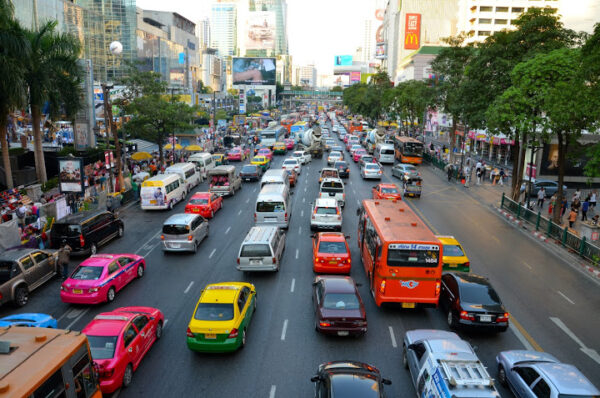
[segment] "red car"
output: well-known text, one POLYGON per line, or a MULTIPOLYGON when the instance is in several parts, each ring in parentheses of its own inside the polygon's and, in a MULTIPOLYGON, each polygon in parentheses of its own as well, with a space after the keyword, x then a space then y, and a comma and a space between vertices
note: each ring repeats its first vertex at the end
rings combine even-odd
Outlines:
POLYGON ((245 160, 246 157, 243 151, 240 147, 235 147, 233 148, 227 152, 227 160, 230 161, 241 161, 245 160))
POLYGON ((205 218, 213 218, 215 213, 222 208, 223 204, 223 198, 215 193, 205 192, 198 192, 193 195, 186 206, 184 212, 192 214, 199 214, 205 218))
POLYGON ((264 156, 268 158, 269 160, 273 160, 273 153, 270 149, 266 148, 262 148, 257 152, 257 156, 264 156))
POLYGON ((397 185, 391 184, 382 183, 373 187, 372 190, 373 199, 385 199, 394 200, 394 199, 401 200, 403 196, 396 186, 397 185))
POLYGON ((286 144, 286 149, 290 150, 295 148, 295 143, 294 139, 288 138, 284 140, 285 146, 286 144))
POLYGON ((81 331, 88 339, 93 360, 98 366, 98 370, 102 394, 109 394, 121 387, 127 387, 132 381, 133 373, 138 367, 145 355, 156 341, 160 339, 162 335, 164 320, 164 316, 160 310, 154 308, 137 306, 118 308, 112 311, 99 314, 81 331))
POLYGON ((317 276, 313 283, 313 299, 315 315, 315 329, 319 332, 330 335, 345 336, 351 335, 356 336, 364 335, 367 331, 367 320, 363 302, 358 291, 357 286, 352 278, 348 276, 339 276, 328 275, 324 276, 317 276))
POLYGON ((335 232, 322 232, 313 235, 313 271, 319 273, 349 274, 351 269, 351 253, 345 237, 343 233, 335 232))
POLYGON ((359 161, 362 156, 367 155, 367 151, 364 149, 358 149, 354 151, 353 156, 353 160, 356 164, 359 161))

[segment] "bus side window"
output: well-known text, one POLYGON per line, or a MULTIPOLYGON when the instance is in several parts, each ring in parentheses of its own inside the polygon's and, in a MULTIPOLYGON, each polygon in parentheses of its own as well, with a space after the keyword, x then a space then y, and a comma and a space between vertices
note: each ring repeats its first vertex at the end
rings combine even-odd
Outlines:
POLYGON ((380 245, 376 247, 376 260, 377 262, 381 261, 382 247, 381 245, 380 245))
POLYGON ((30 398, 44 398, 48 397, 59 398, 66 398, 66 395, 64 387, 64 382, 62 374, 62 368, 60 368, 51 376, 38 388, 35 391, 30 398))
POLYGON ((76 398, 90 398, 97 390, 96 383, 90 360, 87 351, 82 358, 74 365, 72 370, 75 386, 76 398))

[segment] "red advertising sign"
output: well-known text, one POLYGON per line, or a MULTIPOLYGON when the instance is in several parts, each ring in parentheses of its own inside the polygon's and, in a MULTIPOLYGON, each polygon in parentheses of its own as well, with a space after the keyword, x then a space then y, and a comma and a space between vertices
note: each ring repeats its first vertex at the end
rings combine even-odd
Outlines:
POLYGON ((404 48, 411 50, 416 50, 420 48, 420 30, 421 14, 414 14, 406 14, 405 39, 404 48))

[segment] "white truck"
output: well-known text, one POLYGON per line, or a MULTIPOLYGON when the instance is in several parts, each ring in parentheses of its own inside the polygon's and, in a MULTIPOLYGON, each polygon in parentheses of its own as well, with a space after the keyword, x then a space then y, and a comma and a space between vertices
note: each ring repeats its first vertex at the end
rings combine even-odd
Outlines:
POLYGON ((385 131, 382 129, 374 129, 367 133, 366 141, 367 141, 366 149, 369 154, 373 154, 374 151, 378 144, 383 142, 385 138, 385 131))
POLYGON ((403 342, 403 364, 410 371, 410 375, 418 397, 449 398, 500 398, 499 394, 495 387, 492 379, 469 343, 459 338, 457 334, 448 331, 419 329, 406 332, 403 342))
POLYGON ((301 144, 305 147, 305 151, 311 154, 311 158, 322 158, 323 153, 323 149, 322 136, 320 127, 315 127, 303 132, 300 140, 301 144))

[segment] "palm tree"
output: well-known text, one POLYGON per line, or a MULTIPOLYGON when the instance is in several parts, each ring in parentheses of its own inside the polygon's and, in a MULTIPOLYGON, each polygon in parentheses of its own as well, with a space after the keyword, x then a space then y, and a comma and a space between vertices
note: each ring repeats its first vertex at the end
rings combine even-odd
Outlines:
POLYGON ((50 105, 50 112, 54 115, 59 115, 61 110, 69 116, 74 114, 79 105, 80 81, 83 73, 77 62, 81 47, 80 42, 73 36, 56 32, 57 21, 50 21, 43 24, 36 30, 25 30, 25 35, 31 48, 30 54, 22 59, 28 93, 28 99, 31 113, 34 136, 34 153, 38 180, 41 184, 47 181, 42 145, 42 136, 40 126, 42 114, 42 108, 47 101, 50 105))
POLYGON ((28 44, 24 37, 23 30, 19 24, 14 18, 14 11, 10 0, 0 0, 0 111, 0 144, 2 152, 3 165, 6 178, 6 183, 8 188, 13 188, 12 172, 10 163, 7 136, 8 117, 11 111, 23 105, 25 101, 25 86, 23 72, 20 66, 19 61, 23 54, 28 54, 29 50, 28 44))

